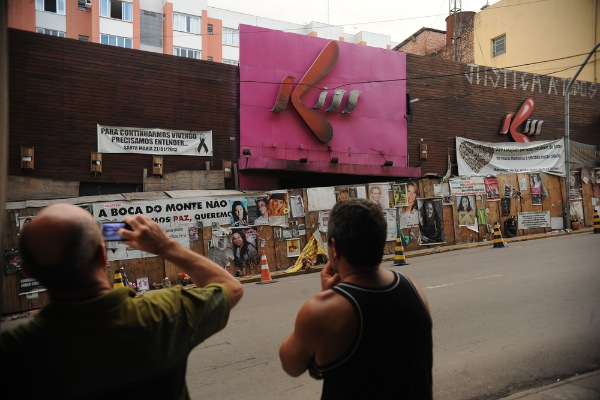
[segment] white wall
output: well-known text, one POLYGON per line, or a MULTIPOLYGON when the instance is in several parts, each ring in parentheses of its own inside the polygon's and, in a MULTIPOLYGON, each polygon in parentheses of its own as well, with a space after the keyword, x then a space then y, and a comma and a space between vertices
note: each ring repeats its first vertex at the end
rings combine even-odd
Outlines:
POLYGON ((100 17, 99 26, 100 33, 123 37, 128 38, 133 38, 133 23, 125 21, 117 20, 104 17, 100 17))
POLYGON ((50 12, 40 11, 36 11, 36 27, 55 30, 59 31, 66 32, 66 16, 50 12))

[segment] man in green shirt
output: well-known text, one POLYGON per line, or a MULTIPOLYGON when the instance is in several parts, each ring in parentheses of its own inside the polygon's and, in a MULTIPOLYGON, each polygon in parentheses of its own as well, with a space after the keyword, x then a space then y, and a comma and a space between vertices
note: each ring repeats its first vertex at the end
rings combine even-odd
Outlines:
POLYGON ((136 297, 133 289, 126 287, 112 288, 107 269, 107 253, 100 227, 91 214, 79 207, 65 204, 56 204, 43 209, 21 234, 20 247, 24 270, 47 288, 51 301, 29 322, 3 332, 0 341, 0 357, 2 365, 3 398, 19 398, 132 398, 189 399, 185 378, 188 354, 201 342, 226 326, 230 311, 244 295, 242 285, 227 271, 209 259, 186 248, 168 236, 160 226, 146 216, 124 217, 133 230, 120 229, 119 234, 131 247, 154 254, 177 265, 180 270, 188 274, 198 288, 187 290, 177 286, 136 297))

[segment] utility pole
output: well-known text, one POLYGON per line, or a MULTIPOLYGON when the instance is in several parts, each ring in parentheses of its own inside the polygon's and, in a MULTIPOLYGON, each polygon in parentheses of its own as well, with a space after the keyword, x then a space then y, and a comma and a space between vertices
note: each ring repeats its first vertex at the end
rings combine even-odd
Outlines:
POLYGON ((461 16, 462 6, 462 0, 449 0, 449 17, 453 23, 453 32, 452 41, 454 49, 454 61, 459 61, 458 50, 458 42, 461 38, 461 27, 459 21, 461 16))
POLYGON ((569 120, 570 117, 569 112, 569 97, 571 88, 576 79, 591 57, 600 46, 600 42, 598 42, 588 55, 568 84, 565 91, 565 133, 564 137, 565 161, 565 181, 566 201, 566 205, 565 209, 566 215, 567 229, 571 229, 570 210, 570 143, 569 120))

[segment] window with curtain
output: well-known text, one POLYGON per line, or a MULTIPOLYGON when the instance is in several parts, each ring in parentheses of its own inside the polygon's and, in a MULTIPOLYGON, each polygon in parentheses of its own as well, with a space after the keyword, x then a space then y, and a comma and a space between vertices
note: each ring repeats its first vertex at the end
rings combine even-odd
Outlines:
POLYGON ((194 16, 178 13, 173 13, 173 30, 181 31, 190 33, 201 34, 201 17, 194 16))
POLYGON ((132 15, 132 3, 126 2, 122 2, 122 13, 123 17, 122 19, 126 21, 131 21, 133 20, 132 15))
POLYGON ((100 0, 100 16, 106 17, 110 17, 111 15, 110 10, 111 12, 111 1, 109 0, 100 0))
POLYGON ((174 49, 173 54, 176 56, 184 57, 188 58, 201 59, 201 51, 199 50, 185 48, 177 47, 174 46, 174 49))
POLYGON ((222 30, 223 42, 224 45, 229 45, 239 47, 239 30, 231 28, 223 28, 222 30))

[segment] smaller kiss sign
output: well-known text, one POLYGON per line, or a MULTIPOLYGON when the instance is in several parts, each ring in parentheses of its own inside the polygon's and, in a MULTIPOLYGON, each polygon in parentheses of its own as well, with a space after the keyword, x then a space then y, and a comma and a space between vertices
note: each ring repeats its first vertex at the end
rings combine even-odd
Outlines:
POLYGON ((516 114, 510 113, 506 114, 502 122, 499 133, 505 135, 510 132, 511 136, 515 142, 527 143, 531 141, 528 136, 533 136, 537 135, 541 132, 541 128, 544 121, 527 119, 533 110, 535 103, 533 98, 529 98, 524 101, 516 114), (525 122, 523 132, 517 132, 517 128, 525 122))

